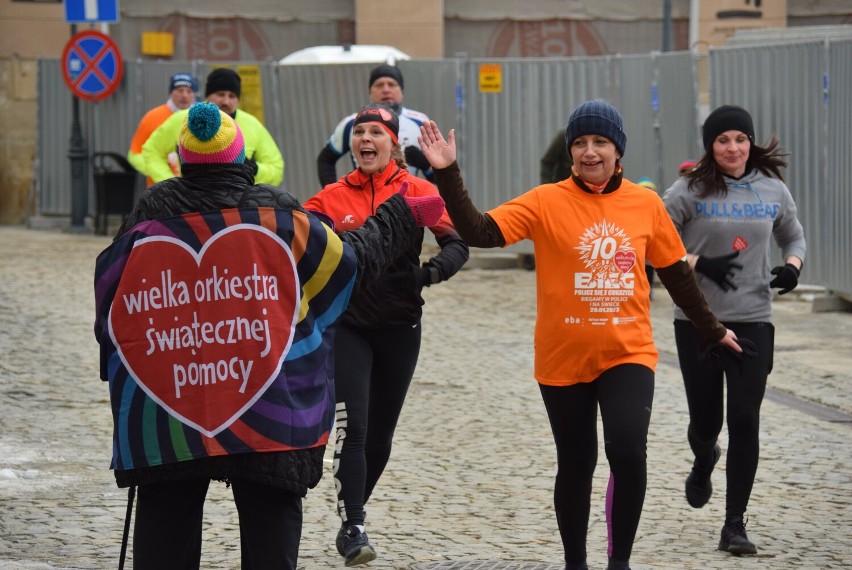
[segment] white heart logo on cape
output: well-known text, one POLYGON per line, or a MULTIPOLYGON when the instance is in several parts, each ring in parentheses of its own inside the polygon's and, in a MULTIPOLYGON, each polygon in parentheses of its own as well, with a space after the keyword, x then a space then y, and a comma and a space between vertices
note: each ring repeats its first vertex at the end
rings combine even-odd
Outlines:
POLYGON ((227 428, 255 403, 278 377, 293 339, 300 303, 300 286, 292 251, 278 235, 258 225, 239 224, 228 227, 209 238, 198 252, 182 241, 168 236, 155 236, 142 239, 134 244, 110 308, 109 331, 122 362, 141 388, 173 417, 211 438, 227 428))

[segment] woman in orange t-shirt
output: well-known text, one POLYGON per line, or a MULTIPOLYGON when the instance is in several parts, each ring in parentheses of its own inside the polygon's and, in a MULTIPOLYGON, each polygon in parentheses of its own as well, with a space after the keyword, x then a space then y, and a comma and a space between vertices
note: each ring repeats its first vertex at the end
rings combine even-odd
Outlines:
POLYGON ((455 134, 451 130, 446 141, 434 121, 421 128, 421 148, 433 167, 437 184, 456 229, 468 245, 476 247, 503 247, 527 238, 533 241, 536 261, 537 313, 535 332, 535 374, 547 411, 557 449, 558 465, 554 500, 567 570, 586 570, 586 547, 592 480, 597 458, 597 410, 600 406, 606 452, 611 472, 606 504, 609 533, 608 570, 629 570, 629 560, 643 505, 646 485, 646 451, 657 354, 653 341, 650 318, 649 285, 643 267, 647 259, 675 300, 707 339, 740 353, 734 334, 721 325, 710 311, 685 259, 685 249, 658 194, 624 179, 620 161, 627 142, 620 112, 603 100, 586 101, 571 113, 566 131, 566 144, 573 158, 572 177, 556 183, 541 185, 483 214, 474 207, 466 191, 456 159, 455 134))

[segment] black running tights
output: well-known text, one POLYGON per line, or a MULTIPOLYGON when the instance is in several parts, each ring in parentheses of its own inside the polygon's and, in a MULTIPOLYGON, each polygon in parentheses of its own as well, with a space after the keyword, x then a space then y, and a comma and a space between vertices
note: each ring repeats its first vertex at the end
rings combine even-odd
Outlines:
POLYGON ((689 411, 688 441, 695 456, 701 463, 709 464, 712 459, 713 450, 721 431, 725 412, 723 402, 727 401, 728 446, 726 464, 727 491, 726 498, 726 516, 742 516, 746 511, 755 478, 759 456, 759 415, 768 377, 773 365, 774 341, 774 326, 770 323, 722 323, 739 337, 753 341, 758 355, 742 362, 725 356, 719 365, 711 366, 698 357, 704 338, 689 321, 675 320, 675 337, 689 411))
POLYGON ((339 326, 335 340, 335 390, 336 394, 334 476, 338 501, 337 508, 342 520, 350 524, 363 524, 365 516, 364 507, 390 458, 393 436, 417 362, 421 341, 421 326, 412 326, 378 330, 365 330, 339 326))
POLYGON ((604 448, 611 472, 606 501, 606 510, 608 525, 608 556, 613 559, 629 561, 643 506, 646 487, 646 450, 654 388, 654 371, 644 366, 625 363, 609 369, 592 382, 562 387, 539 385, 556 443, 558 469, 555 482, 554 501, 558 525, 563 544, 566 563, 580 563, 586 560, 586 539, 588 528, 593 475, 597 460, 597 410, 600 406, 604 440, 604 448))

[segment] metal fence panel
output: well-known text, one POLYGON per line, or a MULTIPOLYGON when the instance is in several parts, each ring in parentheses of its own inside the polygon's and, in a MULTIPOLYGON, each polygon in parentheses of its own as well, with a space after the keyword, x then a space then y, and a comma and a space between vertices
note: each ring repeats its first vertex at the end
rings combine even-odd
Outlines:
POLYGON ((539 184, 539 159, 557 132, 564 131, 570 111, 584 100, 593 97, 610 98, 610 58, 539 59, 465 60, 462 69, 462 112, 463 120, 458 139, 460 164, 473 199, 481 209, 489 209, 526 191, 539 184), (502 92, 488 92, 480 89, 480 66, 495 63, 502 65, 502 92))
POLYGON ((38 68, 38 85, 39 101, 37 111, 37 138, 34 180, 36 214, 48 216, 70 216, 71 207, 70 184, 71 175, 70 162, 67 156, 72 123, 72 95, 65 86, 59 60, 40 60, 38 68))
POLYGON ((713 108, 723 104, 738 104, 749 110, 754 119, 757 141, 766 141, 772 133, 777 134, 783 148, 791 153, 785 179, 798 206, 798 215, 803 225, 808 245, 805 279, 809 282, 823 284, 834 290, 848 294, 852 293, 852 270, 849 263, 850 211, 848 191, 841 187, 843 165, 848 168, 850 93, 849 53, 851 41, 827 41, 715 49, 710 51, 710 101, 713 108), (842 165, 834 171, 834 163, 842 165), (844 113, 848 122, 841 122, 844 113))
POLYGON ((653 53, 648 56, 629 56, 620 59, 617 67, 620 109, 624 118, 628 142, 623 162, 626 178, 635 181, 644 176, 649 177, 656 185, 660 194, 676 180, 678 167, 681 162, 695 156, 697 149, 695 131, 697 127, 696 105, 697 93, 692 55, 686 52, 665 54, 653 53))
POLYGON ((849 184, 852 179, 852 162, 849 157, 852 143, 852 73, 852 41, 831 41, 828 57, 828 78, 824 86, 827 109, 825 120, 827 132, 824 157, 825 184, 810 191, 820 195, 821 205, 818 211, 823 215, 820 225, 820 242, 822 249, 816 253, 824 258, 825 270, 818 281, 830 289, 852 295, 852 252, 849 247, 852 242, 852 193, 849 189, 849 184))
MULTIPOLYGON (((406 78, 405 105, 428 114, 446 132, 455 127, 458 137, 459 161, 474 202, 485 211, 539 184, 539 159, 556 133, 564 131, 570 111, 585 99, 604 98, 618 107, 624 117, 628 144, 623 162, 627 178, 651 177, 661 192, 675 180, 678 163, 688 158, 698 158, 701 152, 696 60, 690 52, 598 57, 413 60, 398 62, 406 78), (480 65, 499 63, 503 87, 497 94, 480 90, 480 65)), ((752 111, 760 140, 777 131, 783 146, 792 152, 787 178, 800 210, 809 245, 806 280, 848 293, 852 292, 852 264, 848 263, 852 207, 849 195, 842 184, 851 177, 849 156, 852 117, 852 41, 832 41, 713 49, 709 54, 710 104, 738 103, 752 111)), ((368 101, 368 76, 373 64, 283 66, 273 62, 258 64, 263 98, 264 122, 285 155, 284 187, 303 200, 319 190, 315 158, 338 122, 368 101)), ((125 154, 139 119, 148 109, 163 102, 170 75, 187 70, 197 75, 203 93, 204 78, 215 65, 208 62, 127 61, 124 81, 110 98, 98 103, 81 102, 81 123, 89 152, 110 151, 125 154)), ((39 60, 38 156, 35 178, 37 216, 68 217, 70 210, 70 165, 67 155, 71 121, 71 96, 63 82, 59 60, 39 60)), ((339 176, 351 168, 348 157, 338 161, 339 176)), ((89 180, 90 212, 94 210, 94 189, 89 180)))

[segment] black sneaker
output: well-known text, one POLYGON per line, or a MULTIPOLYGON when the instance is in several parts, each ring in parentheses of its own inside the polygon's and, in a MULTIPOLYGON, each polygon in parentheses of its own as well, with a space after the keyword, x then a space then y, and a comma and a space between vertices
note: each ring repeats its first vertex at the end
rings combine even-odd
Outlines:
POLYGON ((748 554, 757 554, 756 546, 748 540, 745 528, 745 520, 740 516, 736 517, 728 517, 721 531, 721 536, 718 549, 724 551, 737 555, 748 554))
POLYGON ((338 552, 345 560, 345 566, 349 567, 367 563, 375 559, 377 555, 375 550, 370 544, 366 532, 359 530, 357 526, 345 524, 341 526, 336 538, 336 547, 338 552))
POLYGON ((721 455, 721 450, 720 445, 716 444, 713 451, 714 454, 712 463, 709 468, 699 465, 696 459, 689 475, 686 480, 685 487, 685 492, 687 500, 690 506, 694 508, 700 508, 707 504, 712 494, 711 474, 721 455))

